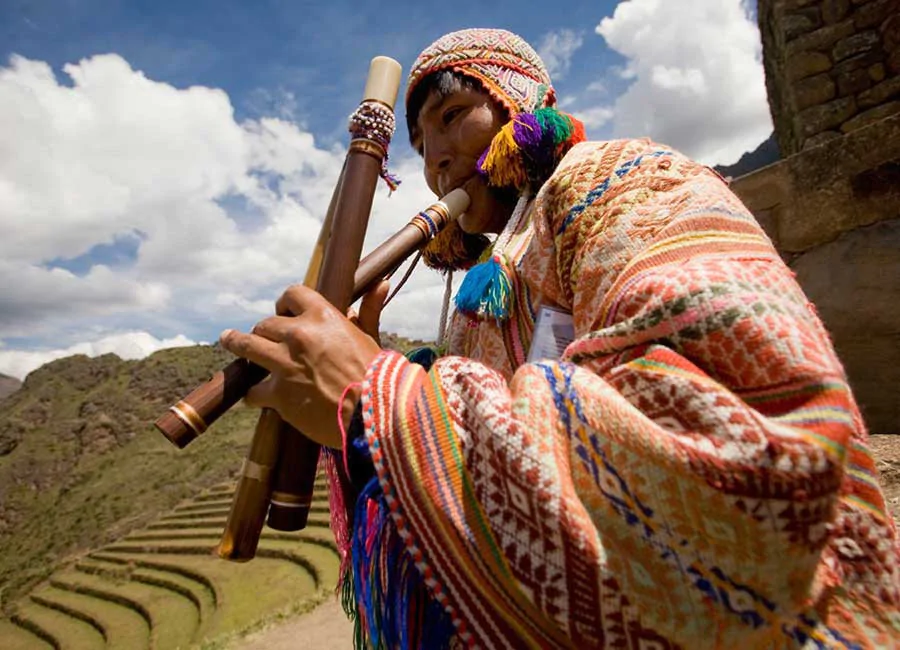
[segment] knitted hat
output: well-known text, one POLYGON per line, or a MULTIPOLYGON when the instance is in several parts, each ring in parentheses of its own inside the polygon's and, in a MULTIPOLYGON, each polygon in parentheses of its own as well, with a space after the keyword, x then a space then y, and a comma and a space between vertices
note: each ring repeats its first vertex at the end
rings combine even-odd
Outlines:
POLYGON ((421 53, 413 65, 409 76, 406 97, 407 102, 418 83, 430 74, 447 69, 478 80, 495 100, 506 108, 512 115, 555 104, 555 95, 546 67, 534 49, 520 37, 508 31, 497 29, 474 28, 453 32, 442 37, 433 43, 421 53))

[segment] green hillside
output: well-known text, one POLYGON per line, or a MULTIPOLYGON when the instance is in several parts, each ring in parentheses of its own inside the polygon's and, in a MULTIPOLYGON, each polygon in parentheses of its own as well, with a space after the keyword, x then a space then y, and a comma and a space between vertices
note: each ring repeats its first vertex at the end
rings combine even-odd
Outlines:
POLYGON ((4 609, 30 586, 47 577, 70 556, 101 545, 147 524, 177 503, 237 474, 255 422, 256 413, 236 407, 203 437, 179 451, 151 426, 159 412, 229 361, 231 357, 215 347, 201 346, 161 351, 142 361, 123 361, 112 354, 92 359, 80 356, 55 361, 31 373, 19 390, 0 402, 0 544, 0 600, 4 609))
POLYGON ((339 561, 328 524, 329 516, 325 484, 319 479, 307 528, 300 533, 285 533, 264 529, 255 560, 247 563, 229 563, 210 554, 221 534, 232 499, 234 484, 220 484, 185 502, 147 526, 99 548, 55 570, 48 579, 10 605, 8 616, 0 621, 0 637, 8 650, 33 650, 53 648, 156 650, 197 647, 209 650, 227 645, 230 640, 280 618, 312 609, 335 591, 339 561))

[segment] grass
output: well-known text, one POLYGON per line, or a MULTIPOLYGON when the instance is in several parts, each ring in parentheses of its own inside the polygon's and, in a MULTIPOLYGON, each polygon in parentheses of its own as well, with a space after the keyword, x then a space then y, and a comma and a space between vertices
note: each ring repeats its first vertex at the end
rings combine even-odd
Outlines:
POLYGON ((0 637, 3 641, 4 650, 51 650, 54 646, 33 633, 7 620, 0 620, 0 637))
POLYGON ((60 645, 83 648, 112 647, 168 649, 194 647, 221 648, 241 636, 289 616, 310 610, 334 591, 339 563, 330 530, 322 483, 318 482, 309 528, 300 532, 282 532, 264 529, 255 560, 247 563, 229 563, 212 555, 228 513, 204 497, 215 494, 223 500, 231 498, 232 485, 217 485, 138 531, 106 545, 57 572, 19 603, 19 627, 6 625, 21 648, 60 645), (36 634, 45 636, 52 643, 41 642, 36 634))

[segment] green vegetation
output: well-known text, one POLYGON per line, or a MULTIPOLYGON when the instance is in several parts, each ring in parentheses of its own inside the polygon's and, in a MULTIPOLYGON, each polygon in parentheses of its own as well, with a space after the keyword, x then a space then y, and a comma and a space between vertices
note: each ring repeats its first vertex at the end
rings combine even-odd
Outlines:
POLYGON ((161 351, 140 362, 125 362, 110 354, 92 359, 82 356, 58 360, 32 372, 19 390, 0 403, 0 451, 0 495, 0 546, 6 551, 0 555, 0 599, 3 609, 31 586, 45 578, 73 555, 117 538, 148 523, 180 501, 238 473, 257 414, 242 408, 233 409, 205 435, 180 451, 152 427, 152 421, 172 403, 229 361, 231 356, 211 346, 161 351))
MULTIPOLYGON (((113 647, 132 648, 223 647, 229 639, 281 618, 311 609, 331 593, 337 578, 338 560, 328 525, 328 506, 320 483, 307 530, 299 534, 265 530, 257 558, 248 564, 229 563, 212 556, 231 504, 231 493, 258 415, 255 411, 235 407, 206 433, 183 450, 176 449, 151 424, 169 406, 233 359, 215 345, 163 350, 141 361, 123 361, 112 354, 94 358, 79 356, 54 361, 31 373, 16 391, 0 399, 0 574, 0 634, 4 648, 113 647)), ((384 347, 405 351, 424 343, 382 333, 384 347)))
POLYGON ((247 563, 229 563, 212 555, 228 515, 215 505, 232 494, 217 486, 178 506, 168 515, 61 568, 11 606, 11 618, 0 622, 0 631, 16 650, 48 647, 156 649, 199 647, 209 649, 224 647, 235 638, 284 617, 309 610, 324 600, 336 584, 339 561, 327 524, 327 503, 323 482, 316 483, 315 512, 306 531, 291 533, 264 530, 255 559, 247 563), (200 519, 194 528, 190 519, 180 520, 186 514, 200 519), (221 512, 211 515, 210 503, 221 512))

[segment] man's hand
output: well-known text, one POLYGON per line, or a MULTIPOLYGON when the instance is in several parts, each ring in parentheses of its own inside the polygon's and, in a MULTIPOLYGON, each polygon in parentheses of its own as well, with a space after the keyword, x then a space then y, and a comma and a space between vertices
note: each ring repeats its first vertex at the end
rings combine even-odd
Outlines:
MULTIPOLYGON (((363 379, 368 366, 380 351, 378 344, 331 305, 317 292, 301 285, 293 285, 276 302, 276 316, 265 319, 256 325, 250 334, 226 329, 219 339, 224 348, 269 370, 271 375, 248 392, 244 402, 253 407, 267 407, 275 409, 283 419, 318 443, 340 448, 341 439, 337 423, 338 403, 345 387, 363 379)), ((345 427, 349 421, 360 394, 359 386, 349 391, 341 407, 345 427)), ((380 308, 375 316, 375 332, 380 308)))

